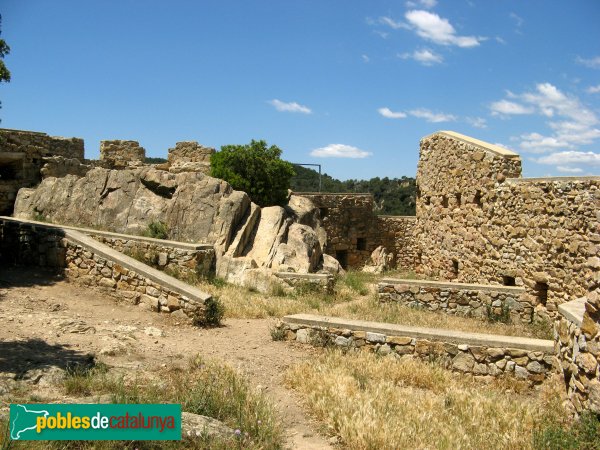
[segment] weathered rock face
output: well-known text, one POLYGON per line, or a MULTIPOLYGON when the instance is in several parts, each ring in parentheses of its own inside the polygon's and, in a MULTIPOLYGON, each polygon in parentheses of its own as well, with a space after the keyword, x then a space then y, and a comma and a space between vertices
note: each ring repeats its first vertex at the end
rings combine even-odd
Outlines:
POLYGON ((390 254, 385 247, 379 246, 372 252, 371 257, 371 264, 365 265, 363 269, 364 272, 380 274, 388 270, 392 267, 393 259, 393 255, 390 254))
POLYGON ((35 186, 40 180, 40 169, 46 157, 57 156, 82 161, 84 156, 84 144, 82 139, 72 138, 51 137, 44 133, 15 130, 0 129, 0 215, 10 215, 13 210, 13 205, 19 188, 35 186))
MULTIPOLYGON (((30 218, 36 213, 42 215, 52 222, 87 227, 97 227, 111 231, 139 235, 151 222, 162 221, 168 226, 170 239, 187 242, 207 242, 213 230, 213 223, 218 224, 218 217, 222 214, 221 201, 227 198, 234 192, 228 184, 220 180, 193 173, 172 174, 147 167, 133 170, 112 170, 97 168, 91 170, 83 177, 68 175, 62 178, 45 178, 36 189, 22 189, 18 194, 15 205, 15 217, 30 218)), ((246 195, 242 193, 231 198, 238 204, 245 198, 246 204, 250 203, 246 195)))
POLYGON ((252 202, 246 193, 233 190, 227 182, 196 172, 171 173, 151 167, 134 169, 116 170, 94 168, 81 177, 67 175, 61 178, 47 177, 36 189, 22 189, 18 194, 15 205, 15 217, 27 219, 41 215, 52 222, 83 227, 96 227, 127 234, 140 234, 153 222, 161 221, 167 225, 170 240, 214 244, 217 275, 231 282, 254 287, 261 290, 268 290, 270 284, 277 282, 272 273, 278 271, 311 273, 323 268, 322 245, 326 240, 326 234, 320 225, 318 209, 307 199, 291 197, 289 205, 261 208, 252 202))

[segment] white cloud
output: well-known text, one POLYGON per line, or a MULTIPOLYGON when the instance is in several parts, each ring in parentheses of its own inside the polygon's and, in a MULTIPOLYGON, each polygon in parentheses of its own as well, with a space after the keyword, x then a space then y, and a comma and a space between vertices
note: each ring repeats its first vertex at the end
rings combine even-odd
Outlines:
POLYGON ((434 8, 437 4, 437 0, 420 0, 412 1, 408 0, 405 4, 407 8, 413 8, 420 7, 418 6, 428 9, 430 9, 434 8))
POLYGON ((466 117, 466 119, 467 123, 476 128, 483 129, 483 128, 487 128, 487 124, 485 119, 480 117, 466 117))
POLYGON ((479 46, 483 38, 472 36, 458 36, 454 28, 447 19, 443 18, 436 14, 423 10, 411 10, 406 13, 405 17, 409 23, 420 37, 440 45, 454 45, 465 48, 479 46))
POLYGON ((521 140, 520 147, 525 150, 531 153, 545 153, 553 149, 569 148, 569 143, 560 140, 555 137, 544 136, 536 132, 521 136, 521 140))
POLYGON ((396 21, 389 17, 384 16, 379 18, 379 22, 392 28, 393 29, 400 29, 402 28, 407 29, 411 28, 405 23, 396 21))
POLYGON ((578 57, 576 58, 576 62, 585 66, 592 68, 600 68, 600 56, 595 56, 597 57, 587 58, 589 59, 578 57))
POLYGON ((361 57, 363 61, 363 62, 367 63, 370 62, 370 59, 368 55, 364 54, 362 54, 361 57))
POLYGON ((521 27, 523 25, 524 21, 524 19, 513 12, 512 11, 509 15, 509 16, 515 23, 517 27, 521 27))
POLYGON ((496 36, 495 39, 498 43, 505 45, 506 44, 506 40, 500 36, 496 36))
POLYGON ((324 147, 315 149, 311 151, 310 155, 316 157, 322 157, 347 158, 360 159, 365 158, 372 155, 372 152, 365 151, 353 146, 342 144, 331 144, 324 147))
POLYGON ((395 112, 386 107, 384 107, 378 109, 378 113, 385 118, 396 119, 406 118, 407 114, 403 112, 395 112))
POLYGON ((592 152, 570 151, 564 151, 551 154, 537 159, 537 162, 543 164, 556 164, 560 165, 571 164, 585 164, 589 166, 600 166, 600 154, 592 152))
POLYGON ((406 53, 399 55, 400 58, 405 59, 412 59, 426 66, 431 66, 435 64, 443 63, 443 57, 440 55, 428 49, 422 49, 420 50, 416 50, 412 53, 406 53))
POLYGON ((593 144, 600 136, 600 120, 595 113, 584 104, 578 97, 566 94, 550 83, 541 83, 536 85, 534 90, 520 94, 516 94, 508 91, 506 96, 521 103, 505 100, 492 103, 491 107, 492 115, 524 114, 535 113, 547 118, 547 125, 552 131, 549 135, 544 135, 536 132, 522 135, 516 139, 520 141, 519 148, 532 153, 551 153, 563 149, 575 150, 576 146, 593 144))
POLYGON ((458 120, 456 116, 449 114, 439 113, 435 113, 427 109, 423 108, 413 110, 409 111, 409 114, 415 117, 424 119, 430 122, 434 123, 455 121, 458 120))
POLYGON ((283 102, 277 99, 272 99, 274 100, 269 101, 270 104, 275 107, 277 111, 284 112, 290 112, 308 114, 312 113, 311 109, 303 105, 301 105, 295 102, 283 102))
POLYGON ((565 166, 557 166, 557 170, 560 172, 567 173, 582 173, 584 169, 571 167, 565 166))
POLYGON ((591 86, 585 91, 588 93, 593 94, 600 93, 600 85, 595 85, 597 86, 591 86))
POLYGON ((533 113, 533 109, 522 105, 517 103, 506 100, 502 100, 494 102, 490 105, 490 110, 492 111, 492 115, 514 115, 529 114, 533 113))

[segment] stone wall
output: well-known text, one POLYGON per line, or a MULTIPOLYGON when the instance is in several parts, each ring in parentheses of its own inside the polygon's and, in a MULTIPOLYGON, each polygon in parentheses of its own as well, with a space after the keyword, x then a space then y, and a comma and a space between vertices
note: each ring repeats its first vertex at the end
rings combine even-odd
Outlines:
POLYGON ((600 266, 600 260, 597 256, 600 237, 597 213, 600 199, 600 177, 537 179, 520 179, 521 163, 518 155, 505 149, 451 132, 440 132, 422 139, 417 177, 418 190, 415 235, 417 246, 417 272, 427 278, 485 284, 505 284, 525 287, 538 315, 554 315, 558 304, 585 293, 590 277, 600 266))
POLYGON ((529 297, 524 295, 525 289, 518 287, 511 287, 457 283, 450 283, 415 280, 391 279, 384 279, 378 285, 378 297, 380 302, 394 302, 411 307, 422 308, 432 311, 438 311, 453 315, 458 315, 516 322, 532 323, 533 307, 529 301, 529 297))
POLYGON ((555 321, 555 351, 558 356, 564 377, 569 398, 577 413, 588 410, 600 415, 600 288, 597 283, 586 297, 560 305, 559 310, 560 314, 555 321))
POLYGON ((100 160, 104 162, 107 168, 114 169, 121 169, 131 167, 136 167, 144 164, 145 156, 145 149, 139 145, 139 142, 130 140, 106 140, 100 142, 100 160))
POLYGON ((0 263, 5 264, 34 265, 55 268, 62 271, 65 276, 83 284, 102 287, 113 293, 117 298, 150 310, 168 313, 180 311, 194 323, 201 324, 206 321, 206 309, 212 298, 133 259, 114 251, 79 232, 41 225, 21 222, 9 219, 0 219, 0 263))
POLYGON ((413 235, 416 221, 416 216, 377 216, 376 232, 374 233, 373 238, 378 245, 383 245, 388 251, 393 253, 395 258, 394 263, 398 269, 413 271, 415 267, 417 248, 413 235))
POLYGON ((306 274, 286 272, 276 272, 275 276, 288 286, 292 288, 292 290, 313 289, 320 291, 326 294, 334 294, 334 284, 335 282, 333 274, 306 274))
POLYGON ((416 253, 412 234, 415 221, 414 217, 394 216, 377 216, 374 212, 374 200, 372 194, 357 194, 347 193, 341 194, 319 193, 294 193, 297 195, 309 198, 319 209, 323 226, 327 233, 327 244, 323 252, 336 258, 344 268, 355 268, 360 267, 369 261, 371 254, 378 246, 382 245, 394 255, 393 265, 410 270, 414 269, 414 262, 416 253))
POLYGON ((553 369, 552 341, 548 341, 488 335, 478 335, 441 330, 435 330, 435 336, 430 330, 413 327, 407 327, 302 314, 284 317, 278 326, 280 335, 285 339, 320 346, 333 345, 356 351, 370 351, 399 358, 404 357, 412 357, 429 361, 434 360, 451 370, 475 375, 500 376, 507 374, 536 383, 542 382, 553 369))
POLYGON ((206 277, 214 274, 215 254, 213 245, 201 244, 188 244, 169 241, 103 232, 95 232, 91 230, 81 230, 98 241, 118 251, 168 273, 184 279, 190 277, 197 276, 206 277))
POLYGON ((214 148, 205 147, 195 141, 187 141, 183 142, 177 142, 175 147, 168 150, 168 163, 170 172, 177 173, 185 171, 200 172, 206 174, 210 174, 210 158, 215 152, 214 148))
POLYGON ((44 163, 44 158, 52 156, 59 156, 83 160, 84 154, 84 144, 82 139, 74 138, 51 137, 44 133, 5 129, 0 129, 0 214, 12 214, 13 206, 18 190, 22 187, 32 187, 41 181, 40 170, 44 163))

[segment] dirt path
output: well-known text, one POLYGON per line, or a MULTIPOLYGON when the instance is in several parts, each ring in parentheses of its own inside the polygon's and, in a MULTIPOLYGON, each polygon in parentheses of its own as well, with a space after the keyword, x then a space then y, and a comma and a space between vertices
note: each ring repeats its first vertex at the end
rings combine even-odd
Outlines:
MULTIPOLYGON (((312 350, 272 340, 269 331, 272 321, 231 319, 227 320, 224 327, 213 329, 200 329, 181 323, 169 316, 150 312, 131 305, 116 303, 115 299, 100 291, 53 278, 49 274, 38 269, 0 269, 0 397, 2 393, 2 382, 18 376, 29 368, 71 359, 85 359, 85 353, 92 353, 108 365, 128 371, 153 370, 153 368, 184 364, 188 357, 196 354, 225 361, 245 374, 253 385, 260 387, 275 405, 284 423, 289 447, 301 449, 331 449, 326 439, 316 431, 316 425, 305 413, 294 393, 283 385, 283 373, 287 367, 310 356, 312 350)), ((27 376, 35 377, 36 370, 27 372, 27 376)))

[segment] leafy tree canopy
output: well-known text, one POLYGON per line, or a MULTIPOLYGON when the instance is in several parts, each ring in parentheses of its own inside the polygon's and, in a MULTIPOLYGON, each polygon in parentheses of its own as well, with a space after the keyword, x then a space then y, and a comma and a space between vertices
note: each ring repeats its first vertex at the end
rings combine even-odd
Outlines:
MULTIPOLYGON (((10 53, 10 48, 3 39, 0 39, 0 82, 4 81, 5 82, 9 82, 11 78, 11 75, 5 64, 2 60, 6 55, 10 53)), ((0 25, 1 23, 1 14, 0 16, 0 25)), ((0 32, 1 35, 1 29, 0 32)))
MULTIPOLYGON (((371 193, 376 203, 376 213, 384 215, 415 215, 416 193, 416 182, 414 178, 407 177, 395 178, 381 178, 377 177, 367 180, 357 180, 353 179, 341 181, 323 173, 321 180, 322 186, 322 192, 331 193, 371 193)), ((294 166, 297 175, 291 181, 292 190, 299 192, 316 192, 319 185, 319 175, 315 170, 299 166, 294 166)))
POLYGON ((211 157, 211 176, 223 179, 230 183, 234 189, 246 192, 255 203, 262 207, 276 205, 284 205, 287 199, 287 191, 290 187, 290 180, 295 174, 293 166, 280 158, 282 150, 274 145, 268 147, 264 140, 257 141, 252 140, 250 144, 242 145, 227 145, 221 147, 221 151, 214 153, 211 157))

